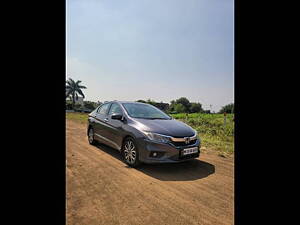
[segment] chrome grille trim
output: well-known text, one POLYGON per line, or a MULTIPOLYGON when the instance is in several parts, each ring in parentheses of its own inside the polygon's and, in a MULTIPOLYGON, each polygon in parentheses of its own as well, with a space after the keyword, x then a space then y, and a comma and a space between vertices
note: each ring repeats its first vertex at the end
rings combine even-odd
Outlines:
POLYGON ((172 140, 170 141, 177 142, 185 142, 186 139, 189 138, 190 141, 197 139, 197 134, 193 135, 195 136, 189 137, 175 138, 173 137, 169 138, 172 140))

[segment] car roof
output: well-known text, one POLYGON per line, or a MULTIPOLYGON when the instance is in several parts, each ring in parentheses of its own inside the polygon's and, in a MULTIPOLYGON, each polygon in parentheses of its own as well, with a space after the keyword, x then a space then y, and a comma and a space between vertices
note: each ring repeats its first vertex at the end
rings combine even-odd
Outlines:
POLYGON ((119 101, 115 100, 113 101, 109 101, 104 103, 121 103, 119 104, 128 103, 142 104, 148 104, 146 103, 137 102, 131 101, 119 101))

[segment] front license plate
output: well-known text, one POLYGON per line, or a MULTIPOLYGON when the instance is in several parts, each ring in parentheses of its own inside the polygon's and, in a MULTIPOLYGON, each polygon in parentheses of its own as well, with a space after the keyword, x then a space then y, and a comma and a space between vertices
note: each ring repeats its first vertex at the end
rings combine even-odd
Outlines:
POLYGON ((192 148, 188 148, 183 150, 182 154, 185 155, 194 154, 192 153, 197 153, 198 151, 198 147, 194 147, 192 148))

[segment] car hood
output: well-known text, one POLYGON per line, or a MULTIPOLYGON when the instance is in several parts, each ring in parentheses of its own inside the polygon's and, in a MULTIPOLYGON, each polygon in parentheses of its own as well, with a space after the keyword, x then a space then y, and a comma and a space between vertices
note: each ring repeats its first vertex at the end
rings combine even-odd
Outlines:
POLYGON ((156 133, 174 137, 184 137, 193 136, 195 133, 193 129, 189 126, 182 122, 174 119, 170 120, 164 120, 156 119, 152 120, 146 119, 139 119, 133 118, 135 119, 132 119, 134 123, 136 128, 140 130, 156 133))

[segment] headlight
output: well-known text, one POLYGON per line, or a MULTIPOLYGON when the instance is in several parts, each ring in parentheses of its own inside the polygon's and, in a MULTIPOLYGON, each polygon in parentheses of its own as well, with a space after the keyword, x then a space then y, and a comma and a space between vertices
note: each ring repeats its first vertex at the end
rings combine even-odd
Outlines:
POLYGON ((194 136, 197 136, 198 134, 196 130, 193 131, 195 132, 194 136))
POLYGON ((193 136, 196 136, 199 141, 200 143, 201 141, 201 140, 199 136, 197 131, 195 130, 194 129, 195 135, 193 136))
POLYGON ((149 132, 143 132, 143 133, 149 140, 159 142, 166 143, 170 142, 170 137, 168 136, 158 134, 149 132))
POLYGON ((195 133, 194 136, 195 137, 196 135, 196 140, 197 138, 200 142, 200 138, 197 131, 194 129, 193 129, 195 133))

